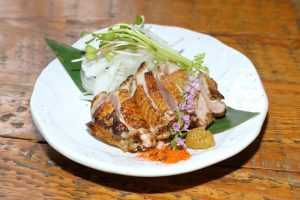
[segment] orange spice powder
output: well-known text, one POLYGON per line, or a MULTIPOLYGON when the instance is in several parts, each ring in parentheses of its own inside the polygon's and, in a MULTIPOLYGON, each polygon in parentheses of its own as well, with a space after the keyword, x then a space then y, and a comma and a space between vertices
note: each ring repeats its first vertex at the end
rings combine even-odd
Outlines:
POLYGON ((180 150, 179 149, 173 150, 169 148, 164 147, 159 149, 157 148, 151 149, 145 152, 138 153, 138 157, 153 161, 157 161, 169 164, 176 163, 180 161, 189 159, 190 157, 190 155, 185 148, 180 150))

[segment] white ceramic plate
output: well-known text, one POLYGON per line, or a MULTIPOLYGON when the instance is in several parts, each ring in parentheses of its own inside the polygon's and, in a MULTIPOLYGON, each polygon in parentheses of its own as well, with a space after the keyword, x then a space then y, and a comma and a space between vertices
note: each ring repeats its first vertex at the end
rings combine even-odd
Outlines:
MULTIPOLYGON (((176 27, 152 25, 152 31, 158 34, 166 40, 172 42, 182 37, 185 39, 177 45, 175 49, 185 49, 183 55, 192 59, 195 54, 206 52, 205 63, 210 67, 210 76, 217 80, 221 92, 225 97, 226 104, 237 109, 255 112, 260 112, 260 114, 246 122, 234 128, 219 134, 215 134, 216 146, 208 150, 194 150, 189 152, 193 155, 186 161, 182 161, 176 164, 165 164, 143 160, 138 158, 133 154, 123 152, 117 148, 108 145, 98 140, 88 133, 85 124, 90 121, 90 103, 79 99, 80 92, 70 78, 58 60, 58 59, 53 60, 43 71, 37 80, 32 96, 30 104, 33 118, 38 128, 48 143, 59 152, 65 156, 79 163, 102 171, 132 176, 138 176, 151 177, 172 175, 184 173, 192 171, 206 167, 221 161, 238 153, 246 147, 256 138, 260 131, 268 109, 268 101, 260 79, 255 68, 249 59, 239 52, 227 46, 211 36, 176 27)), ((72 46, 83 50, 85 39, 81 39, 72 46)))

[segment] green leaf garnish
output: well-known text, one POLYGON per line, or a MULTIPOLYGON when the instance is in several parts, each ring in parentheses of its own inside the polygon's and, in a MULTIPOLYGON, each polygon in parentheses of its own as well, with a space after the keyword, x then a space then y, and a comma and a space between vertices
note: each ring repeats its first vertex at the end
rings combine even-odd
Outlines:
POLYGON ((85 90, 82 86, 82 83, 80 75, 81 66, 81 62, 72 62, 72 60, 77 59, 83 56, 84 52, 72 47, 56 41, 46 38, 45 39, 45 40, 48 45, 54 53, 61 63, 69 75, 70 77, 81 92, 85 92, 85 90))
POLYGON ((191 66, 188 70, 190 74, 193 74, 200 71, 206 74, 210 71, 209 70, 208 68, 204 63, 204 61, 205 53, 201 54, 199 54, 195 56, 193 61, 192 62, 192 68, 191 66))
POLYGON ((224 117, 216 119, 215 120, 209 127, 208 130, 212 132, 214 134, 222 132, 237 126, 242 123, 258 115, 260 113, 256 112, 252 112, 237 110, 227 106, 226 109, 226 114, 224 117))

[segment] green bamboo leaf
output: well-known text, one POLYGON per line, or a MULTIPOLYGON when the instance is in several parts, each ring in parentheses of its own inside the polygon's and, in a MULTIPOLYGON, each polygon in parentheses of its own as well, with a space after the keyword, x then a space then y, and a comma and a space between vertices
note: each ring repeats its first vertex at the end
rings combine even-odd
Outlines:
POLYGON ((260 113, 254 112, 250 112, 238 110, 232 108, 227 106, 227 111, 225 117, 217 119, 215 119, 214 123, 209 126, 208 130, 210 131, 214 134, 222 132, 232 128, 254 117, 260 113))
MULTIPOLYGON (((70 61, 77 59, 83 56, 84 52, 72 47, 50 39, 45 38, 45 40, 62 64, 65 69, 68 73, 78 88, 83 92, 85 91, 82 86, 82 83, 80 78, 80 74, 81 62, 74 63, 70 61)), ((232 128, 254 117, 260 113, 237 110, 227 106, 227 112, 225 117, 221 118, 215 120, 213 124, 210 125, 208 129, 214 134, 222 132, 232 128)))
POLYGON ((80 58, 85 54, 82 51, 72 47, 56 41, 46 38, 45 39, 45 40, 51 49, 59 60, 73 81, 81 92, 85 92, 85 90, 82 86, 82 82, 80 76, 81 62, 72 62, 72 60, 80 58))

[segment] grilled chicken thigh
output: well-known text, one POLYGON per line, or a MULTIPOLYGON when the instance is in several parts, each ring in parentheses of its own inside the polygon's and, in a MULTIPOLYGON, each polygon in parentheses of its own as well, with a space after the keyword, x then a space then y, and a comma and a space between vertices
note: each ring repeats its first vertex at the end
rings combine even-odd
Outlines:
MULTIPOLYGON (((176 114, 179 104, 182 100, 182 93, 188 83, 188 74, 186 70, 182 69, 174 63, 168 62, 160 67, 158 66, 154 71, 148 71, 147 64, 142 62, 135 75, 131 75, 121 84, 119 89, 109 93, 105 92, 99 93, 93 100, 91 104, 92 121, 87 124, 91 132, 98 138, 107 143, 118 147, 124 151, 136 152, 137 151, 143 151, 156 146, 160 141, 164 142, 168 142, 170 137, 170 130, 174 122, 178 120, 176 114)), ((213 122, 214 117, 221 117, 225 115, 226 107, 222 100, 224 98, 217 88, 216 82, 205 74, 200 73, 197 78, 200 85, 200 92, 196 93, 194 108, 194 112, 190 113, 191 121, 190 129, 201 126, 206 127, 213 122)))

